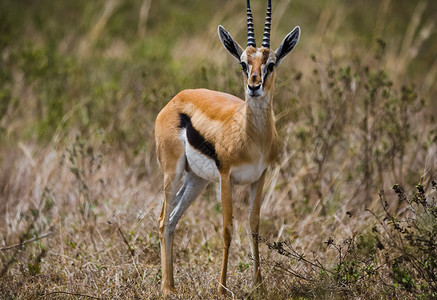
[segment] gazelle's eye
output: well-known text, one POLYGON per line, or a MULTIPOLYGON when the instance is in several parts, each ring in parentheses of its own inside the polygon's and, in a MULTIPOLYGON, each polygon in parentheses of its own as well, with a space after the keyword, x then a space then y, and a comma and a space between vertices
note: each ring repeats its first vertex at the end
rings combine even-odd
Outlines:
POLYGON ((275 63, 271 62, 270 64, 269 62, 267 69, 269 73, 273 72, 275 65, 275 63))
POLYGON ((247 73, 247 64, 245 62, 241 62, 240 64, 242 68, 242 71, 246 73, 247 73))

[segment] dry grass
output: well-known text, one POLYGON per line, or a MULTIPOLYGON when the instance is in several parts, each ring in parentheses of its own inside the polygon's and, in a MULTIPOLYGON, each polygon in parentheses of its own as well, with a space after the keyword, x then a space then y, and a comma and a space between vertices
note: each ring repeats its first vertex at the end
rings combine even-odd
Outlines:
MULTIPOLYGON (((85 144, 82 140, 73 139, 66 149, 43 149, 20 145, 20 151, 8 154, 1 178, 3 193, 1 228, 1 298, 43 299, 96 298, 102 299, 127 298, 160 299, 160 266, 157 218, 160 208, 161 177, 155 170, 157 165, 144 166, 143 153, 129 162, 114 154, 110 146, 85 144)), ((262 207, 261 236, 271 243, 287 240, 289 245, 312 262, 320 261, 324 268, 331 269, 338 263, 338 251, 326 242, 331 238, 340 245, 350 237, 368 230, 376 221, 372 214, 359 208, 347 213, 350 204, 346 203, 328 215, 321 214, 315 205, 305 212, 295 208, 284 190, 298 190, 302 176, 278 188, 276 183, 286 179, 273 169, 266 184, 266 199, 262 207)), ((220 205, 212 185, 205 194, 186 213, 179 224, 175 241, 177 299, 192 298, 196 299, 217 298, 216 291, 220 269, 221 245, 221 222, 220 205)), ((391 286, 370 278, 350 287, 342 287, 332 278, 319 278, 321 267, 314 268, 305 261, 288 259, 263 244, 261 250, 265 283, 270 298, 308 297, 334 299, 354 296, 379 299, 391 286)), ((247 194, 242 187, 236 190, 235 223, 230 259, 229 288, 238 299, 255 295, 251 282, 251 264, 247 218, 247 194)), ((403 291, 399 290, 394 295, 405 297, 403 291)), ((393 200, 397 197, 392 193, 393 200)))
MULTIPOLYGON (((1 228, 1 298, 45 299, 94 298, 105 299, 124 298, 160 299, 160 266, 157 221, 161 200, 160 191, 161 177, 155 170, 156 164, 144 165, 143 152, 129 162, 119 156, 114 156, 114 149, 103 143, 93 145, 72 137, 70 145, 63 149, 40 149, 20 144, 20 151, 7 154, 1 178, 3 193, 1 228)), ((342 286, 331 277, 319 277, 322 270, 331 270, 339 261, 339 251, 327 242, 331 237, 342 248, 348 238, 366 231, 377 222, 372 214, 356 207, 352 212, 346 211, 355 202, 346 203, 327 215, 320 212, 321 201, 305 210, 294 207, 286 191, 300 189, 304 174, 277 187, 277 183, 286 179, 281 177, 279 166, 270 173, 265 189, 266 198, 262 208, 261 235, 265 240, 261 247, 263 273, 269 298, 280 299, 295 297, 336 299, 354 297, 378 298, 391 291, 390 285, 372 277, 351 286, 342 286), (297 253, 305 255, 305 261, 282 256, 265 245, 285 240, 297 253), (308 261, 322 266, 314 267, 308 261)), ((217 298, 216 289, 220 270, 221 244, 221 221, 220 206, 213 185, 205 194, 192 206, 180 221, 175 241, 177 299, 195 298, 193 299, 217 298)), ((237 299, 257 295, 251 284, 251 264, 247 218, 247 195, 245 189, 239 187, 236 191, 235 222, 230 263, 229 288, 237 299)), ((399 297, 409 296, 399 289, 395 294, 399 297)), ((392 193, 390 202, 395 203, 396 194, 392 193)), ((390 279, 388 274, 380 274, 382 278, 390 279)))

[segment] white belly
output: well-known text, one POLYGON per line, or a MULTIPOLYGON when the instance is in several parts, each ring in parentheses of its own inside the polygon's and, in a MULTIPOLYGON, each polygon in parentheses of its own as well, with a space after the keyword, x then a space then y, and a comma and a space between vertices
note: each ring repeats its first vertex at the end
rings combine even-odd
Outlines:
MULTIPOLYGON (((214 160, 201 153, 188 144, 186 144, 185 149, 188 162, 190 169, 198 176, 209 181, 216 182, 220 182, 220 175, 214 160)), ((254 182, 259 179, 262 174, 267 167, 267 165, 263 162, 259 163, 251 164, 246 164, 231 168, 231 179, 234 184, 249 184, 254 182)))
POLYGON ((209 181, 219 182, 220 177, 219 172, 216 165, 214 160, 203 154, 195 149, 187 142, 185 144, 185 151, 189 166, 192 171, 198 176, 209 181))
MULTIPOLYGON (((206 180, 214 182, 220 182, 220 174, 218 169, 214 160, 192 147, 187 140, 185 132, 184 130, 181 135, 181 139, 183 140, 185 147, 185 152, 189 167, 196 175, 206 180)), ((249 184, 258 180, 267 167, 267 165, 261 157, 260 160, 251 164, 245 164, 230 168, 230 174, 231 179, 234 184, 249 184)))
POLYGON ((233 183, 238 184, 249 184, 254 182, 259 179, 267 167, 267 165, 262 161, 258 162, 260 163, 246 164, 231 168, 231 178, 233 183))

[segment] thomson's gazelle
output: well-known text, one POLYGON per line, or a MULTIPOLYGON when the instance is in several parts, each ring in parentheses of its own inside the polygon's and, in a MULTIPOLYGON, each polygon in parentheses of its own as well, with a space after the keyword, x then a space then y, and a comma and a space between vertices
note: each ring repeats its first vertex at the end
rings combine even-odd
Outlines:
POLYGON ((232 185, 237 184, 250 184, 250 226, 252 233, 252 247, 254 262, 254 281, 257 285, 261 280, 257 234, 259 225, 259 218, 263 187, 267 167, 271 164, 278 154, 279 146, 272 105, 276 69, 284 58, 296 45, 300 36, 300 28, 296 27, 287 35, 275 52, 270 49, 271 4, 269 0, 262 44, 261 48, 256 47, 254 35, 253 22, 249 0, 247 0, 247 25, 248 31, 247 46, 244 50, 222 26, 218 26, 218 34, 224 46, 241 64, 244 77, 245 93, 245 100, 229 94, 205 89, 184 90, 175 96, 162 110, 156 118, 155 133, 157 154, 164 176, 164 189, 165 197, 159 221, 161 248, 162 276, 162 288, 165 296, 174 290, 173 263, 173 240, 175 227, 185 211, 202 192, 210 181, 220 182, 223 223, 223 256, 219 289, 220 294, 225 292, 229 247, 231 242, 232 224, 232 185), (185 173, 183 184, 180 188, 180 181, 185 173))

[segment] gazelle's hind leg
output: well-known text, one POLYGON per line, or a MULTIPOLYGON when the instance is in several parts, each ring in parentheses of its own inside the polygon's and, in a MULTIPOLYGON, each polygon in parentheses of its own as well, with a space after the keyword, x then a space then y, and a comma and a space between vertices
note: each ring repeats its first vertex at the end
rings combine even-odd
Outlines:
POLYGON ((204 190, 208 183, 208 181, 198 176, 193 172, 187 172, 185 176, 183 185, 176 195, 175 201, 174 202, 175 206, 170 215, 169 224, 169 230, 171 235, 172 235, 179 220, 188 207, 191 205, 204 190))
POLYGON ((176 171, 173 176, 165 176, 164 183, 165 199, 159 220, 160 235, 161 243, 162 281, 163 282, 162 289, 165 296, 175 290, 173 270, 173 249, 174 231, 179 220, 185 211, 204 190, 209 181, 199 177, 192 172, 187 172, 185 176, 183 185, 176 194, 176 191, 183 173, 186 162, 184 154, 178 161, 176 171))
POLYGON ((173 164, 163 164, 164 178, 164 200, 159 220, 159 231, 161 246, 161 260, 162 286, 163 294, 166 295, 175 290, 173 272, 173 230, 170 230, 169 221, 170 215, 175 205, 176 192, 179 186, 180 180, 184 171, 186 160, 184 153, 182 151, 178 160, 173 164))
POLYGON ((262 202, 262 194, 265 177, 266 171, 262 175, 256 182, 252 183, 251 187, 250 202, 250 209, 249 216, 251 232, 252 251, 254 263, 253 271, 253 275, 254 285, 256 286, 260 284, 262 280, 260 266, 259 249, 258 240, 259 226, 259 222, 260 210, 262 202))

